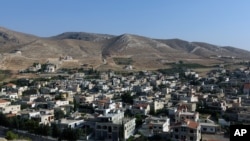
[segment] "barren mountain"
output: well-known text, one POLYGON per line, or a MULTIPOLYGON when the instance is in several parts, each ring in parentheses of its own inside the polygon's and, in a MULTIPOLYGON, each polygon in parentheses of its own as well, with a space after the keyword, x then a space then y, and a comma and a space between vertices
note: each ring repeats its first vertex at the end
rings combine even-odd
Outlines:
POLYGON ((58 61, 60 64, 65 63, 59 61, 59 57, 70 56, 73 58, 74 63, 68 63, 68 64, 81 66, 83 64, 87 64, 99 68, 122 68, 126 65, 131 64, 137 69, 150 69, 166 67, 165 63, 177 61, 181 60, 189 62, 200 63, 204 64, 205 61, 209 66, 209 63, 218 63, 222 62, 221 58, 215 56, 223 56, 240 58, 245 59, 250 59, 250 52, 232 47, 220 47, 206 43, 198 42, 190 42, 178 39, 170 39, 166 40, 160 39, 154 39, 136 35, 128 34, 117 36, 105 34, 100 34, 80 32, 67 32, 51 37, 43 38, 32 35, 22 33, 9 30, 5 28, 0 28, 0 69, 23 69, 28 67, 34 62, 44 62, 54 60, 58 61))

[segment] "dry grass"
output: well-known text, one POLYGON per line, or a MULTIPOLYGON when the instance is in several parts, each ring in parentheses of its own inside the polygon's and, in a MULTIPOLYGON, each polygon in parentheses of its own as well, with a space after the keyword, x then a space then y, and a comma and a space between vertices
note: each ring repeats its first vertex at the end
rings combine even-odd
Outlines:
MULTIPOLYGON (((170 41, 161 41, 141 36, 126 34, 119 36, 113 36, 109 38, 101 38, 104 36, 89 34, 92 41, 84 40, 85 35, 88 39, 88 34, 86 33, 79 34, 79 37, 84 37, 83 39, 67 39, 67 37, 74 37, 69 33, 63 38, 41 38, 8 30, 0 27, 0 31, 8 34, 19 42, 11 42, 10 40, 6 40, 6 45, 0 48, 0 53, 8 53, 19 49, 22 53, 22 56, 11 55, 7 55, 4 61, 0 61, 0 69, 5 69, 16 70, 25 69, 35 62, 39 62, 43 63, 47 61, 48 58, 57 59, 61 56, 70 56, 79 61, 77 62, 65 62, 59 67, 67 67, 72 68, 79 67, 83 64, 87 64, 97 69, 112 69, 123 70, 124 64, 115 63, 113 58, 122 57, 132 58, 133 62, 132 64, 135 70, 153 70, 168 67, 160 60, 166 60, 170 62, 174 62, 182 60, 184 62, 188 62, 200 64, 207 66, 224 63, 224 60, 205 58, 206 54, 217 54, 216 49, 218 48, 207 44, 197 43, 193 44, 194 48, 198 48, 194 45, 199 44, 199 48, 197 50, 202 52, 202 54, 194 53, 186 48, 190 43, 184 41, 174 40, 172 47, 167 43, 170 41), (107 59, 107 65, 103 65, 103 58, 107 59)), ((240 51, 236 49, 233 49, 232 53, 239 51, 238 55, 243 54, 247 56, 249 52, 240 51)), ((230 50, 225 48, 225 52, 230 54, 230 50)), ((197 70, 202 72, 207 70, 197 70)))

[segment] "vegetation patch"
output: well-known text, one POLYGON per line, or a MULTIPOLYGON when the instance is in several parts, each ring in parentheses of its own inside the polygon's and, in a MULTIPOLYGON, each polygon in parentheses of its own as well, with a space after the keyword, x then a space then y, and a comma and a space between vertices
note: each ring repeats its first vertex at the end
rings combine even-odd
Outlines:
POLYGON ((0 70, 0 82, 1 82, 10 76, 11 74, 10 70, 0 70))
POLYGON ((134 61, 133 62, 132 58, 113 58, 114 62, 118 65, 132 65, 134 61))
POLYGON ((208 66, 203 65, 195 63, 184 63, 181 61, 177 62, 179 63, 167 63, 164 65, 169 65, 173 67, 174 68, 184 68, 191 69, 204 68, 208 68, 208 66))

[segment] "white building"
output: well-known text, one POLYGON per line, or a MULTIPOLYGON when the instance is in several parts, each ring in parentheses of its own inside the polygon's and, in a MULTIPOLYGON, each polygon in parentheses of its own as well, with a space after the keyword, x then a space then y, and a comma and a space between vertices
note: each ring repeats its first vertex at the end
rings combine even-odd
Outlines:
POLYGON ((11 104, 11 102, 1 99, 0 100, 0 108, 3 108, 11 104))
POLYGON ((176 125, 171 126, 171 141, 178 141, 182 140, 195 141, 200 141, 201 139, 201 127, 199 123, 191 120, 185 119, 187 120, 184 120, 175 124, 176 125))
POLYGON ((57 120, 53 123, 58 124, 59 127, 62 128, 75 128, 82 127, 84 122, 84 120, 74 120, 64 119, 60 119, 62 120, 57 120))
POLYGON ((134 134, 135 130, 135 118, 124 118, 124 112, 120 111, 115 111, 106 115, 97 117, 95 125, 95 138, 96 140, 115 141, 122 139, 127 139, 132 135, 134 134))
POLYGON ((214 121, 207 119, 203 119, 205 120, 199 120, 199 123, 201 127, 201 131, 202 133, 206 133, 215 134, 219 129, 219 125, 215 124, 214 121))
POLYGON ((199 113, 197 112, 189 112, 182 110, 180 112, 180 110, 176 112, 175 115, 175 122, 180 122, 186 119, 189 119, 197 122, 199 119, 199 113))
POLYGON ((4 113, 2 114, 7 114, 11 113, 12 114, 16 114, 21 110, 21 106, 19 105, 7 105, 9 106, 2 107, 0 108, 0 112, 4 113))
POLYGON ((143 124, 141 129, 139 130, 141 134, 142 133, 145 136, 149 137, 157 134, 165 132, 169 132, 170 128, 170 119, 167 117, 153 117, 151 116, 145 119, 145 123, 143 124))

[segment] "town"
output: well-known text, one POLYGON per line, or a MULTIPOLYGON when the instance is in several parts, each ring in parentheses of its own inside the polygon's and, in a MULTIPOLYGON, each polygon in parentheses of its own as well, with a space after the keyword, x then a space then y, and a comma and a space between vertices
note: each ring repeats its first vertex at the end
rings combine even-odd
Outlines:
POLYGON ((183 62, 177 62, 175 68, 155 71, 137 71, 127 70, 123 72, 110 70, 108 71, 98 71, 91 68, 69 69, 57 69, 55 65, 34 63, 34 65, 21 73, 34 73, 45 76, 32 79, 22 78, 1 84, 0 101, 0 127, 6 131, 8 139, 13 139, 13 135, 20 135, 31 138, 39 136, 40 139, 47 140, 64 140, 127 141, 144 141, 148 140, 167 141, 177 141, 181 140, 192 141, 210 141, 208 140, 229 141, 229 126, 235 124, 246 124, 250 122, 250 101, 249 97, 250 89, 250 72, 249 63, 243 62, 243 67, 232 70, 228 70, 223 64, 217 65, 203 76, 184 65, 183 62))

